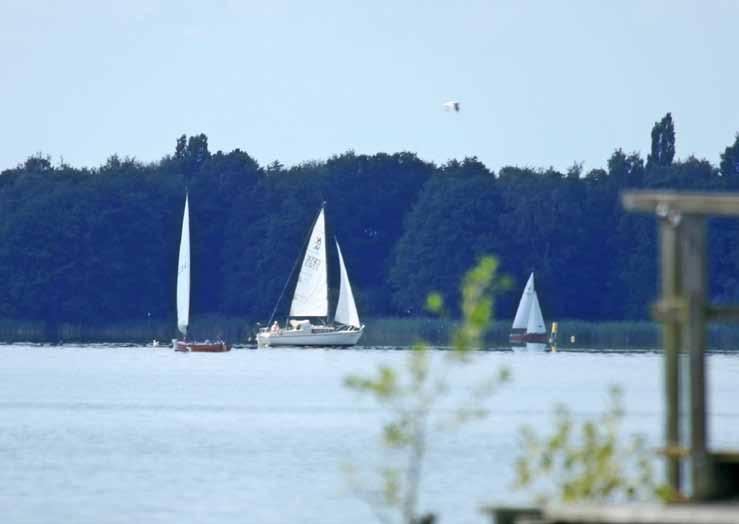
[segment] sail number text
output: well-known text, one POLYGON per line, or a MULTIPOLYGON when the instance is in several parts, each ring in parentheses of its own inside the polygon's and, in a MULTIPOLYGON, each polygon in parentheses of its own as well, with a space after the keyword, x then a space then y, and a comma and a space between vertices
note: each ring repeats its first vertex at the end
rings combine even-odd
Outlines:
POLYGON ((304 266, 305 267, 311 269, 316 269, 320 267, 321 263, 321 259, 310 255, 307 255, 305 259, 304 266))

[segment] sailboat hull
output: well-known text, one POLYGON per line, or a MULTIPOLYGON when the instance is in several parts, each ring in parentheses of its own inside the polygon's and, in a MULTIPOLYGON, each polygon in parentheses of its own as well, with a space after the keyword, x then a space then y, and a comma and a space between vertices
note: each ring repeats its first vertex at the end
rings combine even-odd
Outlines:
POLYGON ((364 331, 364 326, 358 329, 334 329, 322 327, 316 328, 310 332, 305 332, 309 330, 280 330, 276 332, 260 332, 257 336, 257 342, 259 347, 314 346, 312 347, 350 347, 356 345, 364 331))
POLYGON ((548 341, 546 334, 534 333, 514 333, 512 332, 510 336, 510 346, 515 349, 540 350, 546 350, 548 341))
POLYGON ((528 344, 530 343, 537 344, 546 344, 548 341, 546 333, 532 333, 528 332, 523 338, 523 341, 528 344))
POLYGON ((510 333, 509 337, 509 341, 511 345, 520 346, 524 345, 526 343, 525 338, 526 334, 526 330, 521 328, 513 328, 510 333))
POLYGON ((212 342, 191 342, 178 340, 174 342, 174 347, 175 351, 184 352, 226 352, 231 350, 230 345, 222 341, 212 342))

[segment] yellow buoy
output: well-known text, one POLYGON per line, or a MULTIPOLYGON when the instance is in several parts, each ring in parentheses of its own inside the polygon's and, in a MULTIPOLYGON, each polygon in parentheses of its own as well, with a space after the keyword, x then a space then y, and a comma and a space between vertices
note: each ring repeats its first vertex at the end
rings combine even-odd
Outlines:
POLYGON ((551 328, 551 332, 549 341, 550 345, 550 348, 552 352, 556 352, 557 340, 558 327, 558 323, 557 322, 553 322, 551 328))

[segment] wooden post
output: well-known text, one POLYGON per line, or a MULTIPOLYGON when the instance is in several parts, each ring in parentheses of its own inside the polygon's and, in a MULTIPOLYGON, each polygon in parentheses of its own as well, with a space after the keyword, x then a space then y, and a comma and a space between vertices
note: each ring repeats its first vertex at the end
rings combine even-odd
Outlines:
POLYGON ((687 305, 687 319, 682 323, 681 334, 683 351, 687 354, 689 365, 690 453, 691 462, 690 469, 692 488, 692 498, 697 501, 710 499, 712 491, 711 480, 712 474, 710 461, 707 450, 706 389, 705 359, 706 341, 706 293, 707 289, 706 262, 706 221, 704 216, 683 216, 680 235, 680 262, 682 278, 683 296, 687 305))
MULTIPOLYGON (((677 450, 681 448, 679 425, 680 391, 679 351, 681 344, 681 332, 679 322, 674 318, 665 318, 663 322, 663 338, 665 363, 666 427, 665 425, 667 482, 677 493, 681 491, 680 459, 677 450)), ((678 241, 679 234, 678 230, 679 224, 667 219, 661 219, 660 224, 661 264, 661 275, 662 299, 663 303, 675 303, 681 293, 680 270, 680 253, 678 241)))

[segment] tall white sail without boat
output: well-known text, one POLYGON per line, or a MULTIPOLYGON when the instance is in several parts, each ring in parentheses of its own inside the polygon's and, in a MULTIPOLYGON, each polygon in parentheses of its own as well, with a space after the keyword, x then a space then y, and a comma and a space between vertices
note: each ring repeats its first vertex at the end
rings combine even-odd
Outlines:
POLYGON ((337 241, 336 244, 340 268, 340 288, 338 301, 335 314, 335 321, 343 324, 360 328, 361 326, 359 319, 357 310, 347 272, 344 263, 342 253, 337 241))
POLYGON ((313 228, 303 260, 290 310, 290 317, 328 317, 328 285, 326 259, 325 227, 324 210, 321 209, 313 228))
POLYGON ((188 197, 186 196, 182 225, 181 237, 179 255, 177 285, 177 322, 178 328, 182 334, 186 337, 189 324, 190 294, 190 238, 188 197))

